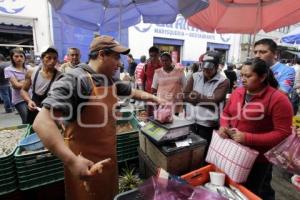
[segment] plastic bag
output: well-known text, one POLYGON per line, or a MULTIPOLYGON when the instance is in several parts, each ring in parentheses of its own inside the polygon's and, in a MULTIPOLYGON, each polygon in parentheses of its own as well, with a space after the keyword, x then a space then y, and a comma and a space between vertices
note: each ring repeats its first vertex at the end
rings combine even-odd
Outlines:
POLYGON ((224 200, 227 199, 217 194, 202 188, 195 188, 195 189, 191 186, 180 181, 173 179, 164 179, 155 177, 151 177, 151 178, 145 181, 139 188, 144 200, 200 200, 198 199, 205 200, 209 200, 213 199, 220 200, 224 200))
POLYGON ((188 199, 188 198, 193 192, 193 191, 192 187, 186 184, 182 184, 182 183, 176 180, 164 179, 155 177, 151 177, 143 183, 144 184, 139 187, 140 192, 143 194, 143 198, 146 200, 167 200, 188 199))
POLYGON ((246 181, 254 163, 259 153, 259 152, 241 144, 236 142, 231 139, 225 139, 220 136, 216 131, 214 131, 206 158, 206 163, 212 163, 220 169, 231 178, 234 182, 239 183, 247 182, 246 181))
POLYGON ((300 191, 300 176, 298 175, 293 175, 295 176, 291 177, 291 181, 294 186, 300 191))
POLYGON ((168 123, 173 121, 172 110, 172 105, 161 105, 157 108, 159 109, 154 110, 154 119, 160 122, 161 123, 168 123))
POLYGON ((297 130, 293 129, 293 133, 279 144, 264 154, 267 159, 272 163, 277 166, 282 168, 292 173, 300 174, 300 138, 296 135, 295 131, 297 130))

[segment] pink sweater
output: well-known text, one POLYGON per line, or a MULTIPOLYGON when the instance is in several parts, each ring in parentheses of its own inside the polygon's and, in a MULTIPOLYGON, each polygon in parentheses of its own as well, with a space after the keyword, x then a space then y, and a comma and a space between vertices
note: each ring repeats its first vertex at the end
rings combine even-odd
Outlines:
POLYGON ((257 160, 259 162, 265 162, 267 161, 263 154, 264 153, 279 143, 291 133, 292 118, 293 116, 292 106, 287 96, 278 90, 268 86, 265 90, 260 93, 253 96, 250 102, 244 104, 245 100, 246 89, 242 87, 235 90, 230 97, 229 101, 226 105, 221 116, 221 126, 235 128, 245 133, 245 140, 244 145, 248 146, 253 149, 258 150, 260 153, 257 160))

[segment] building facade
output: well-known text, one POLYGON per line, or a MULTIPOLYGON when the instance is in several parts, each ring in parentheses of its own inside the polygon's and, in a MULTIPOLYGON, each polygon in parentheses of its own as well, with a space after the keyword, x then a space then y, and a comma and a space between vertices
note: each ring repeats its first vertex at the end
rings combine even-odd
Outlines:
POLYGON ((7 49, 15 47, 22 47, 28 52, 30 51, 35 54, 39 54, 42 48, 53 43, 52 27, 50 17, 51 19, 51 10, 49 10, 48 1, 46 0, 5 0, 0 2, 0 22, 1 26, 0 31, 0 38, 2 38, 0 46, 1 48, 5 48, 7 49))
POLYGON ((178 16, 176 21, 172 24, 147 24, 141 23, 135 26, 129 28, 128 35, 128 44, 135 59, 138 58, 142 55, 147 55, 149 47, 154 46, 152 45, 158 46, 161 51, 166 51, 171 53, 174 62, 178 63, 179 62, 184 65, 187 63, 191 63, 199 60, 200 55, 204 54, 208 50, 214 50, 222 52, 224 56, 224 61, 228 61, 231 62, 239 60, 240 44, 240 34, 222 34, 208 33, 192 27, 188 25, 186 20, 182 16, 178 16))

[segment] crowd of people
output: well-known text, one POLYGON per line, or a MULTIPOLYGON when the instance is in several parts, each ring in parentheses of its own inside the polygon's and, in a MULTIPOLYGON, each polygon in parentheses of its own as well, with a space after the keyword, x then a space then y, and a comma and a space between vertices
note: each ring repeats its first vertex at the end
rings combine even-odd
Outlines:
POLYGON ((32 68, 25 64, 25 55, 23 51, 18 49, 13 49, 10 54, 10 63, 4 62, 4 58, 0 55, 0 64, 4 78, 1 82, 0 93, 4 103, 6 112, 18 111, 23 123, 31 123, 47 148, 58 156, 65 163, 65 173, 66 195, 67 199, 89 199, 91 194, 95 198, 112 200, 117 191, 117 168, 115 122, 113 115, 113 108, 117 101, 117 96, 127 96, 137 100, 138 105, 145 100, 148 116, 152 115, 156 106, 152 103, 173 105, 173 113, 194 121, 192 131, 207 140, 208 144, 206 153, 211 139, 213 130, 217 130, 222 137, 232 139, 237 142, 256 150, 260 153, 254 165, 246 184, 248 188, 263 199, 275 199, 275 193, 270 184, 272 177, 272 165, 262 155, 291 134, 292 118, 297 112, 299 104, 300 74, 300 59, 297 60, 295 67, 290 67, 277 61, 277 45, 272 39, 264 39, 257 41, 254 45, 254 57, 246 61, 241 65, 227 64, 227 70, 223 69, 224 64, 219 53, 215 51, 209 51, 202 55, 199 61, 192 64, 187 71, 183 68, 173 64, 171 55, 167 52, 160 52, 158 48, 154 46, 149 48, 149 59, 142 55, 138 65, 127 48, 122 46, 110 36, 96 36, 90 45, 89 60, 87 64, 80 62, 80 50, 76 48, 68 48, 68 55, 69 61, 57 68, 58 52, 53 46, 42 52, 40 65, 32 68), (95 163, 110 157, 110 162, 103 166, 103 173, 96 175, 91 174, 89 168, 95 163), (128 73, 122 76, 116 75, 122 68, 120 54, 127 55, 129 67, 128 73), (63 138, 57 124, 63 123, 65 128, 63 138), (83 181, 89 181, 90 193, 84 189, 83 181), (120 77, 127 82, 120 82, 120 77), (12 100, 7 100, 11 93, 12 100))

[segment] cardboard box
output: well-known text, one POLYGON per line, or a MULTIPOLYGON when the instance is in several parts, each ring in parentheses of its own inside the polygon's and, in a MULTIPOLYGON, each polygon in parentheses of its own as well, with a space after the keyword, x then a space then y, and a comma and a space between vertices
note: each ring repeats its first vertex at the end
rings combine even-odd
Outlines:
POLYGON ((138 147, 139 163, 139 174, 141 178, 146 179, 147 179, 152 176, 155 176, 157 173, 158 168, 157 167, 143 151, 139 148, 138 147))
POLYGON ((151 142, 148 137, 143 134, 144 133, 139 133, 140 148, 150 159, 157 167, 161 167, 170 173, 176 175, 181 175, 188 172, 200 167, 202 162, 204 159, 204 152, 206 145, 206 141, 199 136, 192 134, 189 136, 192 140, 192 144, 190 146, 178 148, 174 147, 170 148, 167 146, 158 146, 151 142))

